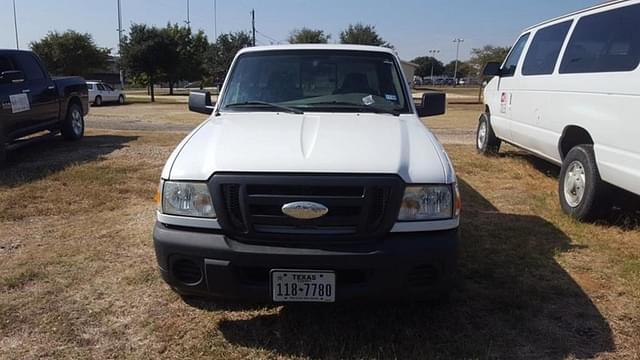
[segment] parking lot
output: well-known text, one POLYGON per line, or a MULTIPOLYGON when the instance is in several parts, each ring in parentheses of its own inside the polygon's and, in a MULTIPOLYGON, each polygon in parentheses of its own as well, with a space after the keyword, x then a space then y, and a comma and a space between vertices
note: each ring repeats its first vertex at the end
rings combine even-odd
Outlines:
POLYGON ((0 358, 122 358, 394 358, 535 359, 593 358, 640 359, 640 217, 635 196, 621 193, 618 208, 596 224, 579 224, 562 214, 557 201, 557 168, 506 145, 499 158, 477 156, 473 144, 480 104, 451 104, 447 115, 425 120, 444 144, 458 171, 463 201, 459 279, 449 304, 389 304, 277 307, 193 301, 186 303, 163 283, 157 271, 151 237, 155 205, 153 200, 162 166, 175 146, 204 116, 186 112, 185 104, 134 104, 90 109, 85 140, 71 144, 55 138, 14 151, 0 174, 0 358))

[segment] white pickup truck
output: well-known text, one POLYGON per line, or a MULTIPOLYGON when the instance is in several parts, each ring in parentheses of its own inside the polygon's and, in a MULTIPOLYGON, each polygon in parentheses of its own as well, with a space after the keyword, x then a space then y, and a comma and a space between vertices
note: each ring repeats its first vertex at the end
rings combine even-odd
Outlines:
POLYGON ((396 55, 389 48, 336 45, 291 45, 243 49, 235 58, 215 106, 208 93, 197 92, 190 94, 189 109, 212 115, 181 142, 170 157, 162 173, 157 218, 153 235, 158 264, 163 278, 178 294, 266 302, 327 302, 369 299, 420 300, 439 298, 450 291, 456 267, 460 201, 454 170, 445 150, 418 118, 445 113, 446 101, 444 93, 425 93, 419 106, 415 106, 396 55))

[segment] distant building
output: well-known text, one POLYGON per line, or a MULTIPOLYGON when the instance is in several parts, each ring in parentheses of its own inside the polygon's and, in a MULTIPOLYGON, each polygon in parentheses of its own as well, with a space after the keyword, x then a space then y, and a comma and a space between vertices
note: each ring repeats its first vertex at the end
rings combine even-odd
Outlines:
POLYGON ((102 81, 110 85, 115 88, 120 88, 120 80, 119 67, 118 63, 120 58, 115 56, 109 56, 107 68, 103 71, 93 73, 88 76, 87 80, 93 80, 102 81))
POLYGON ((413 80, 415 72, 418 68, 420 66, 416 64, 408 61, 401 60, 401 64, 406 80, 409 84, 413 85, 413 80))

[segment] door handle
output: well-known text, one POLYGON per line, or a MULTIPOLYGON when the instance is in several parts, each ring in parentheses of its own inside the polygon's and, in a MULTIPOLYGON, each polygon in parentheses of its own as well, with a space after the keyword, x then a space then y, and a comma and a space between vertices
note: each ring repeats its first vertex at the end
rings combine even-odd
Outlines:
POLYGON ((52 90, 56 88, 55 87, 54 85, 51 85, 47 87, 48 90, 52 90))
POLYGON ((29 89, 26 89, 22 90, 22 93, 29 93, 32 91, 29 89))

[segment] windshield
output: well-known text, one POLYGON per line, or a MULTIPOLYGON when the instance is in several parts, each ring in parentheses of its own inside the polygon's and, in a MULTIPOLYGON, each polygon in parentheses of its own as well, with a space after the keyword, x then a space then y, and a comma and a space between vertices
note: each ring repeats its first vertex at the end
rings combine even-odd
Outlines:
POLYGON ((305 111, 383 112, 398 113, 411 112, 399 70, 392 55, 378 52, 319 50, 294 50, 247 53, 239 57, 234 66, 220 104, 220 110, 237 111, 251 109, 263 111, 281 111, 283 107, 305 111))

